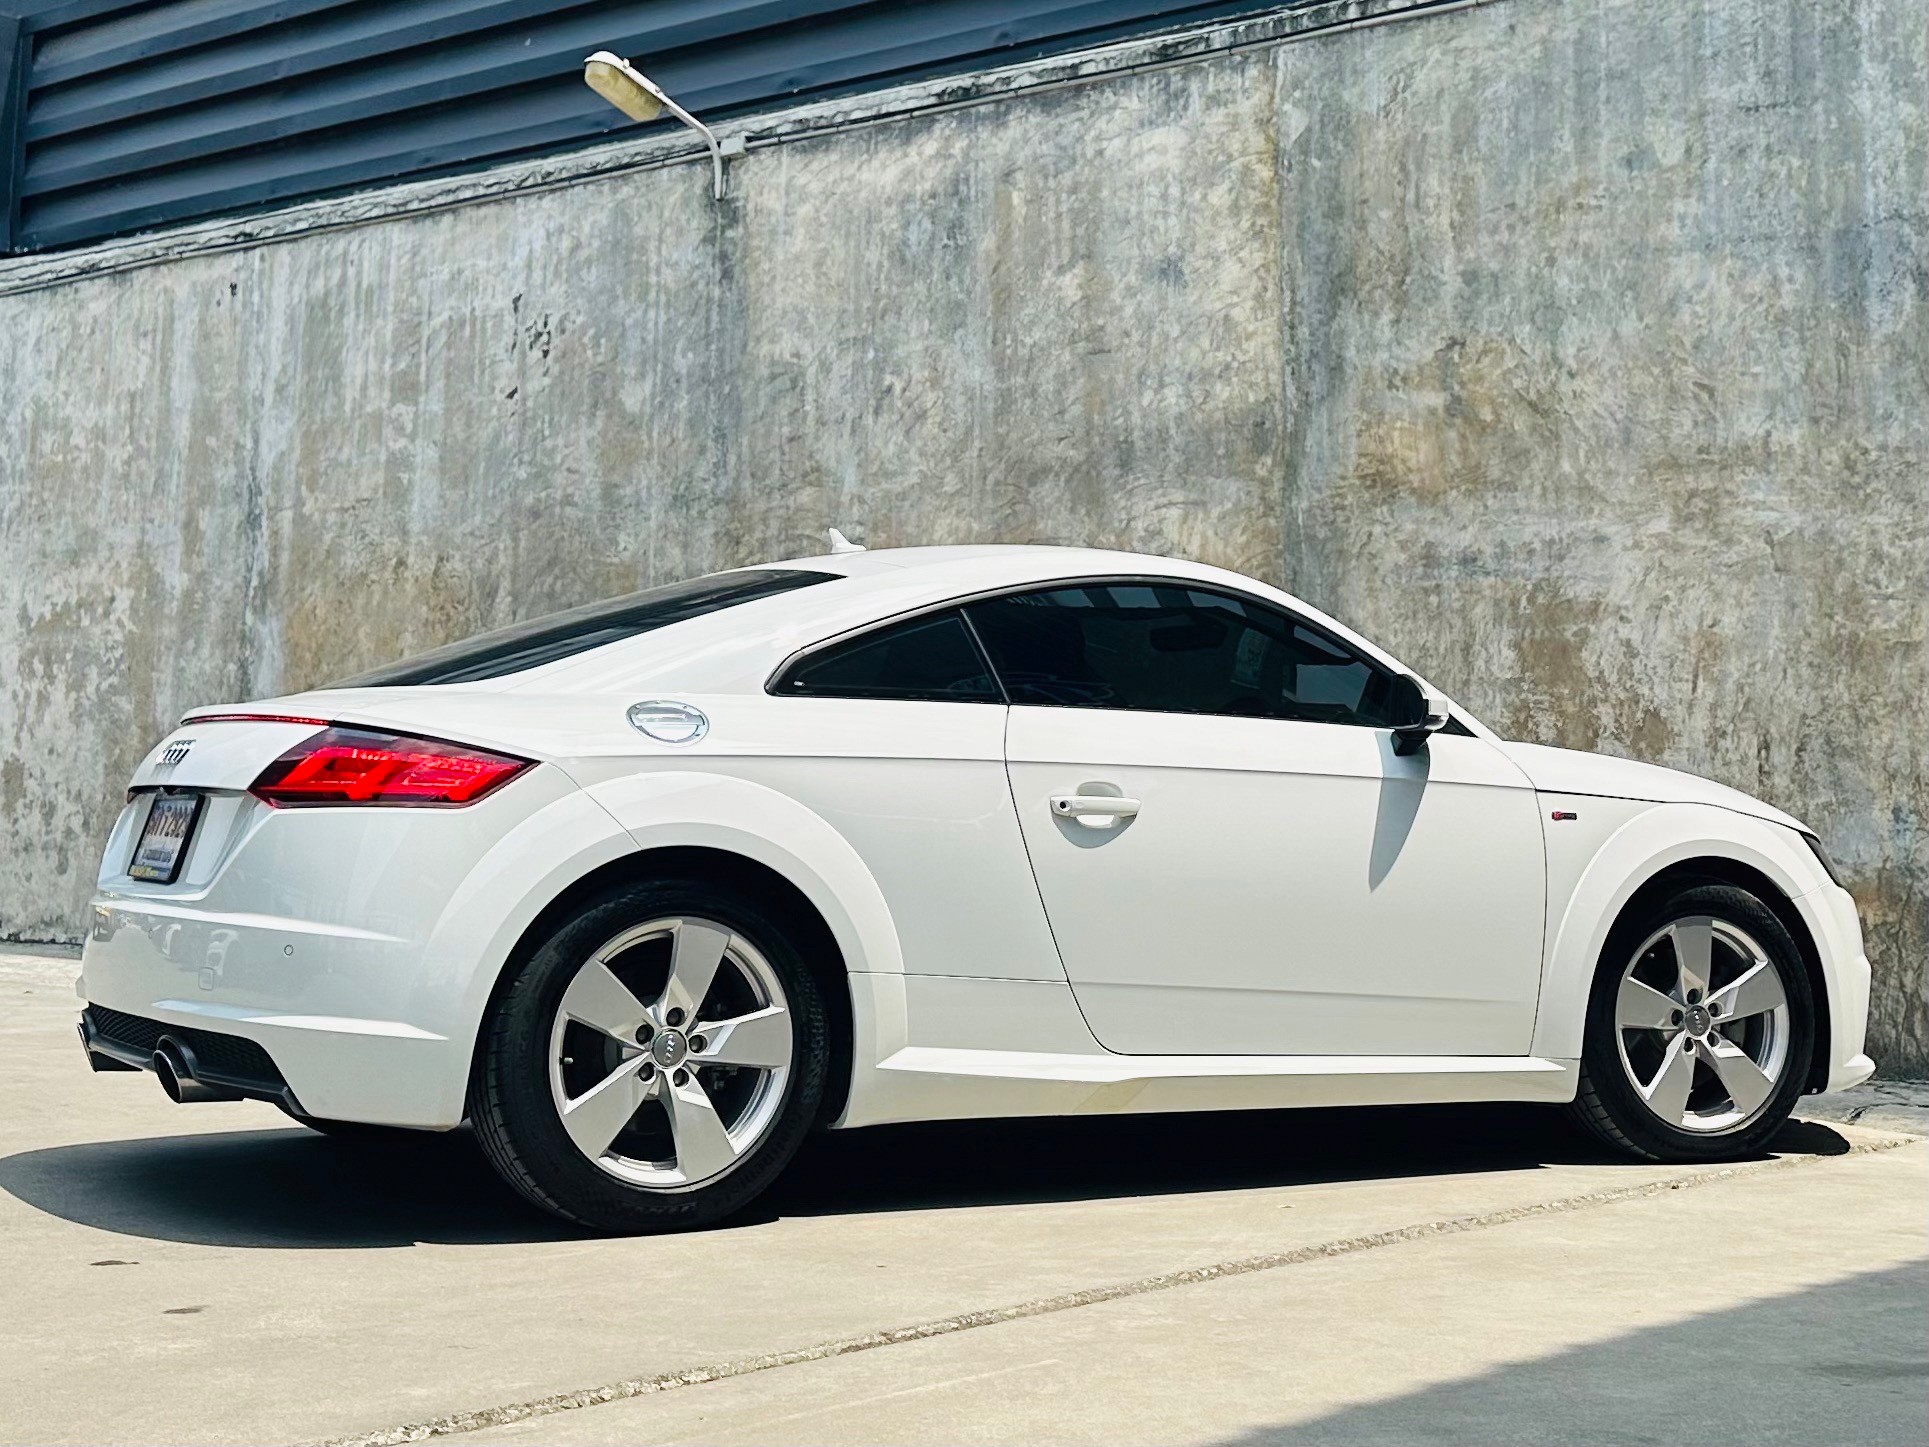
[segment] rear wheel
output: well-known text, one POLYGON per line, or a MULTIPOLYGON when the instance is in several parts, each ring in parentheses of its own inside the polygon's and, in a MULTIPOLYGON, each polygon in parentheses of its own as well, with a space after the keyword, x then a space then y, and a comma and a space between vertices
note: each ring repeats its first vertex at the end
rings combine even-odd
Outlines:
POLYGON ((1735 886, 1708 884, 1685 888, 1616 926, 1600 963, 1586 1021, 1580 1087, 1572 1112, 1595 1134, 1624 1152, 1650 1159, 1681 1162, 1726 1159, 1755 1152, 1782 1126, 1804 1087, 1813 1046, 1813 1006, 1807 974, 1798 950, 1775 914, 1757 896, 1735 886))
POLYGON ((649 1231, 705 1226, 738 1211, 767 1187, 796 1151, 821 1101, 829 1052, 826 1017, 816 983, 776 919, 753 898, 699 881, 622 886, 588 905, 542 944, 504 992, 485 1031, 471 1108, 476 1133, 493 1165, 525 1196, 555 1214, 602 1230, 649 1231))

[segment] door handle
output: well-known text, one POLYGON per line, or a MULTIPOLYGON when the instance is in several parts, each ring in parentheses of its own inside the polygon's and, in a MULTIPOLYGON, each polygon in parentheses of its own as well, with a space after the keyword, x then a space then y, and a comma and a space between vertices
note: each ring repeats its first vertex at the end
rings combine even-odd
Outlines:
POLYGON ((1051 795, 1049 801, 1054 814, 1088 823, 1089 827, 1100 827, 1103 821, 1127 819, 1137 815, 1141 806, 1139 799, 1095 794, 1051 795))

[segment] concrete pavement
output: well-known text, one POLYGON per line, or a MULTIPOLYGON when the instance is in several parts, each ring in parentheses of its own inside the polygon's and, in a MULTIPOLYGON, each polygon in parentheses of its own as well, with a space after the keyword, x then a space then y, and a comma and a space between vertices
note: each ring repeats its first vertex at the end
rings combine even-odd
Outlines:
POLYGON ((1792 1173, 1749 1173, 1716 1185, 1535 1216, 1494 1229, 1435 1236, 1102 1303, 1087 1308, 530 1420, 474 1434, 488 1442, 603 1444, 649 1441, 875 1443, 996 1442, 1229 1444, 1316 1443, 1876 1443, 1921 1444, 1929 1417, 1929 1372, 1920 1325, 1929 1290, 1923 1219, 1929 1144, 1859 1156, 1792 1173), (1816 1220, 1844 1226, 1804 1232, 1816 1220))
POLYGON ((1766 1160, 1716 1172, 1616 1163, 1535 1109, 1480 1108, 1005 1123, 861 1132, 817 1142, 759 1217, 726 1230, 673 1238, 598 1241, 527 1211, 494 1181, 465 1138, 427 1138, 408 1149, 357 1149, 311 1135, 256 1104, 173 1107, 147 1076, 88 1074, 72 1035, 71 963, 0 956, 0 1441, 397 1441, 427 1432, 509 1440, 1116 1441, 1916 1441, 1929 1413, 1922 1335, 1929 1144, 1849 1125, 1796 1124, 1766 1160))

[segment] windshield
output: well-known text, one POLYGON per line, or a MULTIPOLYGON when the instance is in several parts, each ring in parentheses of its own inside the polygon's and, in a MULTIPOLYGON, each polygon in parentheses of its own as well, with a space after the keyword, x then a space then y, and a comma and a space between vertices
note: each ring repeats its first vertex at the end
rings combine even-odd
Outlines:
POLYGON ((759 569, 707 575, 584 606, 492 631, 328 685, 340 689, 470 682, 505 676, 733 606, 835 579, 836 574, 790 569, 759 569))

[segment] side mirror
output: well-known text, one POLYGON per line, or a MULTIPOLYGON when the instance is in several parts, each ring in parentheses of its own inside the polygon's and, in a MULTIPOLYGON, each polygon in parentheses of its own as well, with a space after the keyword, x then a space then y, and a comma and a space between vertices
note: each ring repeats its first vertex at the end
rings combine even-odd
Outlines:
POLYGON ((1409 755, 1419 750, 1433 733, 1445 727, 1449 720, 1449 705, 1444 697, 1428 692, 1419 680, 1410 675, 1402 675, 1395 681, 1393 697, 1393 747, 1396 755, 1409 755))

